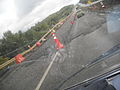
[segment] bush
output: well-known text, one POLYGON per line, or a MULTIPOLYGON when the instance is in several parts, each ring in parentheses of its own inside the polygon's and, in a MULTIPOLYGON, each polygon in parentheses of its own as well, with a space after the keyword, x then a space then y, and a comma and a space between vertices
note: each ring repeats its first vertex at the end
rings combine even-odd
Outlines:
POLYGON ((0 64, 2 64, 10 59, 6 57, 0 57, 0 64))

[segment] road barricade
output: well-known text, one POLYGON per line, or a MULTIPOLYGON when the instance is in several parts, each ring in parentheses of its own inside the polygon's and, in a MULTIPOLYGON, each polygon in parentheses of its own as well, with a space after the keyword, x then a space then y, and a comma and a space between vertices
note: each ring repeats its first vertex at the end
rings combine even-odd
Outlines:
POLYGON ((36 46, 38 47, 42 44, 40 42, 36 42, 36 46))
POLYGON ((25 58, 20 54, 16 55, 15 58, 16 64, 18 64, 25 60, 25 58))

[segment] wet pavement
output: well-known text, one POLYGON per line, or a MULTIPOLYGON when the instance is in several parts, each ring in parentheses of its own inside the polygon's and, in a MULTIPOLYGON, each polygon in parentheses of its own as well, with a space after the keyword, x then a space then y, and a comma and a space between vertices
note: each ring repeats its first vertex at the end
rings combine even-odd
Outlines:
MULTIPOLYGON (((63 81, 74 73, 79 70, 85 65, 101 55, 102 54, 110 49, 114 46, 120 43, 120 30, 119 32, 120 27, 119 24, 120 24, 119 20, 120 16, 115 14, 116 15, 105 13, 85 13, 85 15, 79 19, 75 19, 73 26, 70 22, 74 20, 74 15, 72 15, 56 33, 57 36, 61 42, 64 46, 64 48, 59 51, 59 54, 53 64, 44 82, 43 82, 42 86, 40 90, 49 90, 62 89, 68 87, 72 85, 80 82, 89 78, 94 77, 94 76, 105 72, 111 70, 119 65, 120 59, 119 61, 120 55, 118 54, 117 54, 107 59, 106 60, 95 65, 90 68, 88 68, 65 82, 64 85, 59 88, 57 88, 63 81), (110 26, 111 28, 112 26, 112 32, 111 30, 110 26), (117 28, 116 26, 117 23, 117 28)), ((0 83, 0 90, 33 90, 35 89, 45 70, 49 64, 53 57, 56 51, 54 42, 52 38, 51 37, 48 41, 39 48, 38 48, 32 52, 27 56, 25 57, 27 58, 26 63, 24 62, 17 66, 11 67, 11 69, 7 72, 5 76, 1 78, 0 83), (33 61, 31 62, 28 61, 33 61)))

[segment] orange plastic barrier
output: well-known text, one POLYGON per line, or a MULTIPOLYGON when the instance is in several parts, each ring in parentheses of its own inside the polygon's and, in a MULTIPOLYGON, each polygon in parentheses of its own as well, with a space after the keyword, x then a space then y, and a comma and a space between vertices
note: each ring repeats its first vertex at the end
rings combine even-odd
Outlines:
POLYGON ((16 55, 15 58, 16 64, 18 64, 25 60, 25 58, 20 54, 16 55))
POLYGON ((40 42, 36 42, 36 46, 38 47, 42 44, 40 42))

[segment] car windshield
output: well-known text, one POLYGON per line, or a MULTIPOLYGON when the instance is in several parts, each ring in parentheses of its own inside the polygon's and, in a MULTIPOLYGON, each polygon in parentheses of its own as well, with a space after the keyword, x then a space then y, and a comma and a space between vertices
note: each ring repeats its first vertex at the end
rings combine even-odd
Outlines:
POLYGON ((21 0, 1 0, 0 3, 0 64, 0 90, 62 90, 79 83, 86 82, 91 79, 98 76, 119 68, 120 66, 120 0, 70 0, 72 1, 66 0, 25 0, 27 1, 21 0))

